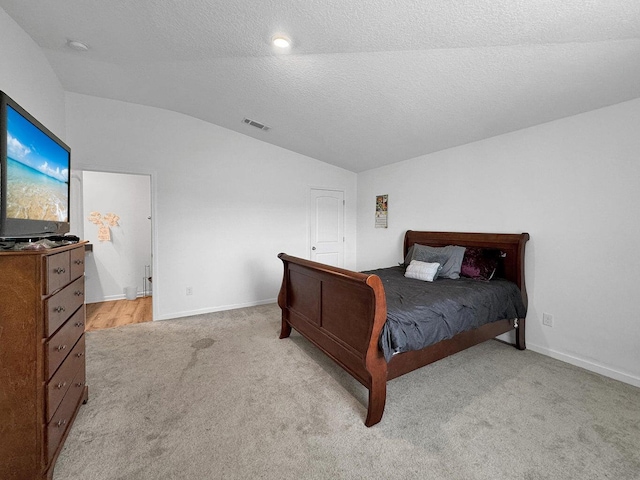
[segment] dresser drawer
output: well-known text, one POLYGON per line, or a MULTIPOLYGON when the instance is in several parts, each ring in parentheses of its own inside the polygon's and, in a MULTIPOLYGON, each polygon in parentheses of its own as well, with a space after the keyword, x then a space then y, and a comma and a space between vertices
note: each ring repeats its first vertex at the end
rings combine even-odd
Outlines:
POLYGON ((70 256, 70 280, 73 280, 84 275, 85 251, 83 247, 81 248, 77 248, 69 252, 70 256))
POLYGON ((70 271, 70 251, 66 251, 57 254, 51 255, 45 257, 45 267, 46 275, 45 280, 43 283, 45 296, 52 293, 64 286, 71 280, 70 271))
POLYGON ((46 449, 47 463, 51 461, 64 435, 65 431, 69 428, 75 412, 81 401, 85 387, 85 370, 84 363, 73 379, 68 391, 47 427, 46 449))
POLYGON ((85 330, 85 307, 83 304, 70 319, 66 321, 60 329, 50 338, 45 343, 45 379, 49 379, 53 375, 64 360, 85 330))
POLYGON ((45 323, 45 334, 48 338, 84 303, 84 277, 81 277, 49 298, 45 300, 45 310, 46 314, 45 323))
POLYGON ((74 378, 79 370, 84 368, 85 361, 84 357, 85 353, 85 345, 84 336, 82 336, 60 367, 47 384, 47 402, 46 407, 47 417, 47 421, 50 421, 56 411, 59 407, 71 385, 74 378))

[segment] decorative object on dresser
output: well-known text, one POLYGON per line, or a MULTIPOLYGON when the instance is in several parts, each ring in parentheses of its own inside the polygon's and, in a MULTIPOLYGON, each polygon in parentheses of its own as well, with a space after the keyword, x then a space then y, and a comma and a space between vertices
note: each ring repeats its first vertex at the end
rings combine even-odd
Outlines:
POLYGON ((0 425, 0 476, 3 480, 14 479, 51 479, 55 462, 81 405, 88 400, 88 388, 85 382, 85 338, 84 273, 85 241, 75 244, 44 250, 0 251, 0 415, 3 420, 0 425))
POLYGON ((507 332, 515 330, 515 342, 518 349, 525 350, 525 319, 527 303, 524 270, 525 245, 529 238, 527 233, 515 234, 409 231, 405 235, 403 256, 406 265, 416 260, 427 262, 435 261, 443 267, 439 274, 444 278, 435 282, 411 279, 404 280, 404 266, 361 273, 318 263, 284 254, 278 255, 284 264, 284 276, 278 300, 282 313, 281 338, 289 337, 292 327, 370 390, 365 426, 373 426, 381 420, 385 406, 387 381, 507 332), (468 248, 498 252, 490 277, 459 278, 464 259, 462 251, 468 248), (447 256, 440 258, 416 257, 415 251, 421 247, 429 253, 447 256), (508 296, 495 305, 485 302, 493 297, 503 296, 502 291, 508 296), (409 299, 421 299, 424 291, 429 302, 410 304, 409 299), (450 259, 458 259, 456 268, 449 268, 450 259), (486 316, 475 314, 483 311, 486 316))

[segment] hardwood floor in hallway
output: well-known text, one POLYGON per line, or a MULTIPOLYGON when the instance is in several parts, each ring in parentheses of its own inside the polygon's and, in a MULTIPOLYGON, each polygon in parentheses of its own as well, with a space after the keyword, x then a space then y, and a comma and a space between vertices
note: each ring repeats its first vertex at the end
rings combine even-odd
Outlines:
POLYGON ((104 302, 86 304, 86 331, 90 331, 109 328, 131 324, 152 321, 152 296, 140 297, 135 300, 119 300, 104 302))

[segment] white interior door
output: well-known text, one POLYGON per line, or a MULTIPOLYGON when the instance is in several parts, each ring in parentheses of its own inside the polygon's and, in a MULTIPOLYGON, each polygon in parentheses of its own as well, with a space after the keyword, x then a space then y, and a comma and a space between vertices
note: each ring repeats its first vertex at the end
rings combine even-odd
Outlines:
POLYGON ((344 267, 344 191, 330 190, 312 188, 310 194, 309 218, 310 228, 310 259, 318 262, 340 267, 344 267))

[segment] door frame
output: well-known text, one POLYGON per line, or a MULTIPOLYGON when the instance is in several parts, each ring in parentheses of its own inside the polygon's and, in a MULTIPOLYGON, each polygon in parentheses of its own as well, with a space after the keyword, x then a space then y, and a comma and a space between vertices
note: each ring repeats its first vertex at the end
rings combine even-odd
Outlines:
POLYGON ((152 320, 154 321, 158 318, 157 307, 157 299, 155 294, 158 290, 158 286, 161 282, 158 268, 157 251, 157 225, 155 221, 156 216, 157 194, 157 172, 152 169, 147 170, 127 169, 113 169, 84 165, 77 163, 72 164, 72 177, 80 180, 80 186, 77 194, 78 202, 73 204, 82 214, 75 219, 81 219, 79 231, 84 237, 84 201, 82 189, 82 172, 86 171, 100 173, 107 173, 133 175, 144 175, 150 177, 151 226, 151 269, 153 278, 152 295, 152 320))

